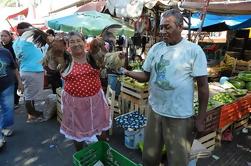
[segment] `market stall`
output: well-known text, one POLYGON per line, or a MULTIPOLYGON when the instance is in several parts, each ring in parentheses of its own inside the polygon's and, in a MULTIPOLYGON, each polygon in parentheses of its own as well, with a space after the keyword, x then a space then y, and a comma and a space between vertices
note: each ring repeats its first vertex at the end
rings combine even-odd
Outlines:
MULTIPOLYGON (((221 83, 215 82, 209 84, 210 90, 210 99, 208 104, 207 117, 204 123, 206 130, 198 135, 197 134, 197 138, 201 144, 205 146, 208 150, 213 151, 218 142, 220 144, 221 140, 226 140, 230 138, 226 136, 229 132, 242 130, 248 124, 248 120, 250 116, 251 108, 251 94, 247 92, 250 91, 251 81, 251 73, 247 72, 240 72, 237 78, 232 78, 228 81, 222 82, 221 83)), ((133 112, 133 115, 142 118, 141 114, 142 115, 147 117, 148 85, 140 83, 133 79, 122 76, 119 80, 121 83, 120 93, 116 93, 115 89, 112 87, 112 91, 113 99, 109 101, 119 103, 117 109, 121 109, 117 112, 121 118, 121 116, 126 117, 133 112), (138 115, 134 115, 135 110, 138 115)), ((131 131, 130 135, 133 140, 137 140, 136 137, 140 137, 142 142, 142 133, 134 132, 134 130, 127 127, 125 130, 125 134, 131 131)), ((232 59, 232 56, 228 56, 225 60, 226 67, 232 67, 236 64, 236 59, 232 59)), ((58 120, 60 121, 62 114, 60 111, 60 96, 58 95, 58 120)), ((135 60, 131 65, 132 69, 141 69, 141 66, 135 63, 135 60)), ((198 102, 196 96, 194 102, 194 106, 195 114, 198 106, 198 102)), ((132 148, 132 149, 137 147, 138 142, 133 142, 133 146, 128 146, 132 148)), ((80 30, 87 34, 89 32, 82 30, 87 26, 82 26, 80 30)), ((146 28, 141 32, 147 32, 146 28)), ((114 103, 108 103, 111 105, 117 105, 114 103)), ((140 119, 133 119, 136 121, 140 121, 140 119)), ((65 27, 66 29, 70 26, 66 25, 65 27)), ((60 95, 60 90, 58 90, 58 94, 60 95)), ((125 143, 129 144, 127 139, 125 143)), ((108 98, 112 96, 107 95, 108 98)), ((117 115, 111 114, 115 117, 117 115)), ((139 126, 142 128, 145 126, 139 126)))

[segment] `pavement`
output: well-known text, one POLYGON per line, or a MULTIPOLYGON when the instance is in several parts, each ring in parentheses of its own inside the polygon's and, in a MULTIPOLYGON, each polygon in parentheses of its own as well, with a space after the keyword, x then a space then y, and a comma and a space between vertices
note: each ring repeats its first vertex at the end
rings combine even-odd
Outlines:
MULTIPOLYGON (((72 166, 72 157, 75 151, 72 142, 64 138, 64 136, 59 133, 59 128, 60 126, 55 117, 47 121, 39 123, 26 123, 26 112, 23 104, 20 104, 20 108, 15 110, 15 116, 14 135, 7 138, 7 142, 4 148, 0 152, 0 166, 72 166)), ((239 133, 239 135, 235 136, 233 142, 224 143, 221 147, 212 152, 214 156, 206 159, 199 159, 197 166, 251 166, 251 131, 247 134, 239 133)), ((115 127, 113 135, 111 136, 109 144, 120 153, 136 163, 141 163, 141 154, 139 150, 132 150, 125 147, 124 142, 124 134, 122 128, 115 127)))

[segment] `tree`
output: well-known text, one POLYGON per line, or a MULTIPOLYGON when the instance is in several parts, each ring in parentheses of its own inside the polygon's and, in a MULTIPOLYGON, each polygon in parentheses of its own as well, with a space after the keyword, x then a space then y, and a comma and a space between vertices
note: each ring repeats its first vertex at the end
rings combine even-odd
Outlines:
POLYGON ((16 4, 19 3, 19 0, 1 0, 0 2, 0 6, 3 7, 16 7, 16 4))

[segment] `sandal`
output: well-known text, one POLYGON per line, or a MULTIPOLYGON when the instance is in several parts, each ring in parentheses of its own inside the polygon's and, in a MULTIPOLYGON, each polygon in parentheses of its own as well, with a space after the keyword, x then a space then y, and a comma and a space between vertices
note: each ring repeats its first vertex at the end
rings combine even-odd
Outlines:
POLYGON ((47 120, 40 116, 38 117, 31 117, 26 120, 26 123, 34 123, 43 122, 47 120))
POLYGON ((2 132, 4 136, 8 137, 13 135, 13 131, 15 130, 11 129, 2 129, 2 132))

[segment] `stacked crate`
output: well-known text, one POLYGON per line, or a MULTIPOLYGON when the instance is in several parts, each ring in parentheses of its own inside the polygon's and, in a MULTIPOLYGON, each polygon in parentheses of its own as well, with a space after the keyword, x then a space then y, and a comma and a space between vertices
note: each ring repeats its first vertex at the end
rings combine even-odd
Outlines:
POLYGON ((131 85, 125 84, 127 83, 122 83, 121 87, 120 100, 119 98, 120 102, 121 113, 123 114, 132 111, 139 111, 144 115, 146 115, 148 110, 147 101, 148 103, 148 95, 149 97, 148 91, 148 87, 146 87, 138 88, 131 85))
POLYGON ((237 110, 236 115, 237 120, 233 123, 233 127, 235 131, 239 130, 245 127, 247 127, 250 115, 251 109, 251 94, 249 94, 243 97, 238 100, 239 109, 237 110))
POLYGON ((239 108, 236 113, 236 116, 237 120, 241 119, 248 114, 249 114, 249 113, 251 109, 251 94, 249 94, 241 98, 237 101, 237 103, 239 107, 239 108))
POLYGON ((219 125, 219 129, 217 131, 217 141, 219 142, 219 146, 220 145, 222 138, 223 133, 228 129, 232 132, 238 131, 247 126, 250 115, 251 109, 251 94, 247 94, 246 96, 240 98, 234 102, 223 106, 221 108, 219 125))
POLYGON ((206 119, 204 123, 205 127, 204 133, 206 134, 216 131, 218 129, 220 117, 220 113, 221 107, 216 107, 218 108, 215 108, 211 110, 206 112, 206 119))
POLYGON ((231 71, 235 74, 236 74, 242 71, 250 71, 251 69, 251 61, 236 60, 233 66, 233 71, 231 71))
POLYGON ((234 103, 227 104, 221 107, 220 114, 219 128, 221 129, 228 125, 233 123, 236 119, 237 121, 236 112, 238 111, 239 107, 240 106, 236 103, 238 102, 232 102, 234 103))
POLYGON ((200 136, 197 138, 200 143, 206 148, 211 151, 213 151, 215 148, 216 144, 216 140, 217 132, 215 131, 212 132, 202 136, 200 136))
POLYGON ((243 129, 243 128, 248 126, 248 122, 249 120, 250 114, 246 114, 246 115, 239 119, 233 123, 233 128, 235 131, 239 131, 239 130, 243 129))

